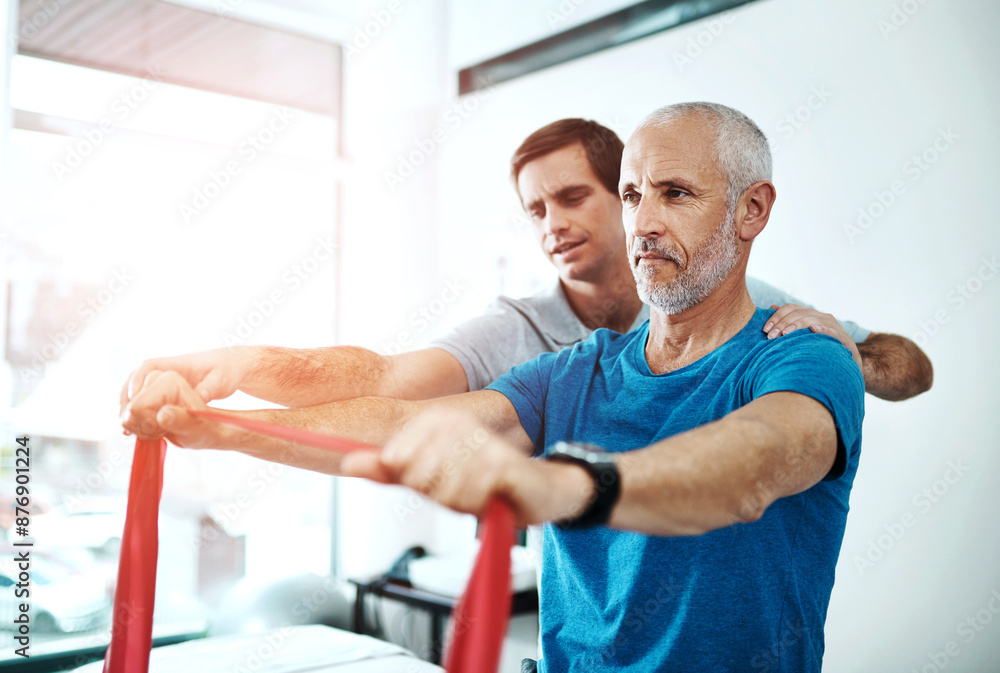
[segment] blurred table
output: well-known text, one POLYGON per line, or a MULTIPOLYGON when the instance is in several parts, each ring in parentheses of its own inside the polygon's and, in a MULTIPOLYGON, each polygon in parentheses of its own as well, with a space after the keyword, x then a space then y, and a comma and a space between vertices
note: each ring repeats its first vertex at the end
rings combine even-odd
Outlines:
MULTIPOLYGON (((366 636, 320 625, 284 627, 259 634, 210 637, 152 649, 149 673, 181 673, 249 670, 258 673, 379 673, 443 673, 443 669, 417 658, 411 653, 395 645, 366 636)), ((104 667, 101 661, 76 669, 76 673, 100 673, 104 667)))

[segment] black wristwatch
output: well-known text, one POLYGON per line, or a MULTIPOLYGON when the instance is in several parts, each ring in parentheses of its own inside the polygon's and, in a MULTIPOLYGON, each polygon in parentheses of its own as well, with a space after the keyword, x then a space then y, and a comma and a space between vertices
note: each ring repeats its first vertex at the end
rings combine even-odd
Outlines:
POLYGON ((565 529, 575 529, 603 525, 607 523, 620 496, 620 477, 619 472, 611 454, 594 445, 559 441, 544 456, 545 460, 575 464, 584 468, 594 481, 594 496, 587 506, 578 516, 554 522, 556 526, 565 529))

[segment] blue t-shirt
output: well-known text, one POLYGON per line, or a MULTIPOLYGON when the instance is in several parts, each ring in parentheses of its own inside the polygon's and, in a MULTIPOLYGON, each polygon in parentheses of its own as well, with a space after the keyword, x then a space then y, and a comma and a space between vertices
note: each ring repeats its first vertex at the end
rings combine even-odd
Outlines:
POLYGON ((722 346, 688 366, 658 376, 651 373, 644 355, 649 323, 625 335, 601 328, 586 341, 555 354, 547 353, 517 367, 490 386, 510 399, 538 453, 560 440, 594 443, 613 453, 637 449, 719 419, 768 392, 793 391, 817 399, 832 413, 838 432, 838 457, 828 477, 804 492, 774 502, 759 520, 689 537, 659 537, 601 527, 567 532, 545 524, 540 613, 542 648, 541 670, 547 673, 615 671, 762 671, 804 673, 820 670, 824 646, 823 628, 848 511, 848 499, 859 458, 864 388, 863 379, 848 350, 834 338, 803 330, 769 341, 761 328, 773 311, 759 308, 745 327, 722 346))

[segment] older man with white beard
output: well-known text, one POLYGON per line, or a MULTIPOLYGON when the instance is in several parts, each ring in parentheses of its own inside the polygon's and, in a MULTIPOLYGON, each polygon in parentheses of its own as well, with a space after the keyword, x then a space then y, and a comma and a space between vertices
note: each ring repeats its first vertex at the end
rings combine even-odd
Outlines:
POLYGON ((384 451, 340 457, 233 429, 187 414, 205 405, 179 374, 162 373, 132 401, 132 432, 152 417, 170 440, 181 446, 224 448, 321 471, 408 485, 457 510, 479 514, 494 494, 509 500, 522 524, 546 523, 541 593, 542 671, 819 671, 822 664, 824 622, 859 457, 864 385, 858 366, 838 339, 802 330, 771 341, 761 329, 774 311, 755 308, 746 290, 745 271, 752 241, 765 228, 775 197, 768 144, 757 126, 741 113, 714 103, 672 105, 650 114, 625 145, 620 186, 630 262, 642 299, 651 305, 649 322, 625 335, 599 328, 587 341, 516 367, 485 390, 424 402, 366 398, 299 409, 242 412, 249 417, 346 435, 385 446, 384 451))

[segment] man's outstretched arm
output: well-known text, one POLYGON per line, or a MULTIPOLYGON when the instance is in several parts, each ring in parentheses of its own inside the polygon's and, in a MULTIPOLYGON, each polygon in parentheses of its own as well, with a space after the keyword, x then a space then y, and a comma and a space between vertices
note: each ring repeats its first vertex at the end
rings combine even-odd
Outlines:
POLYGON ((805 491, 819 482, 833 468, 838 448, 838 439, 833 417, 823 404, 802 394, 790 392, 775 392, 761 397, 715 422, 678 435, 641 450, 626 453, 615 458, 621 474, 622 495, 609 523, 612 527, 635 530, 654 535, 697 535, 734 524, 756 521, 778 499, 805 491))
POLYGON ((770 338, 786 335, 798 329, 809 329, 814 332, 830 335, 842 342, 859 362, 864 379, 866 392, 889 401, 902 401, 929 390, 933 382, 933 369, 929 358, 914 342, 899 335, 871 332, 863 342, 856 344, 833 315, 795 304, 787 304, 781 307, 772 306, 776 311, 764 328, 770 338))
MULTIPOLYGON (((342 454, 272 438, 192 415, 188 411, 202 411, 210 409, 183 376, 173 371, 151 371, 142 390, 124 409, 122 422, 126 431, 146 438, 165 437, 179 447, 236 450, 258 458, 330 474, 339 474, 342 454)), ((418 414, 429 409, 455 410, 476 416, 489 431, 528 455, 533 447, 520 425, 516 412, 505 396, 493 391, 479 391, 433 400, 415 401, 370 397, 299 408, 249 411, 227 411, 228 414, 346 437, 382 447, 418 414)))
MULTIPOLYGON (((833 467, 839 442, 832 415, 822 403, 799 393, 777 392, 764 395, 720 420, 635 451, 613 454, 621 476, 621 496, 608 525, 652 535, 696 535, 737 523, 755 521, 776 499, 804 491, 820 481, 833 467)), ((477 433, 476 419, 438 408, 421 416, 388 443, 382 456, 349 456, 342 465, 345 474, 410 485, 454 510, 480 514, 491 496, 498 495, 510 501, 521 525, 568 518, 580 512, 594 495, 594 482, 580 466, 526 458, 524 452, 487 433, 481 436, 491 450, 480 452, 475 459, 434 472, 427 466, 442 466, 452 454, 450 447, 477 433), (437 482, 428 487, 427 474, 438 474, 437 482)))
POLYGON ((225 398, 239 390, 258 398, 290 407, 299 407, 370 396, 392 397, 403 399, 428 399, 469 391, 465 370, 456 358, 444 350, 432 348, 391 356, 382 355, 360 347, 343 346, 309 349, 296 349, 262 346, 241 346, 211 350, 185 355, 147 360, 129 376, 122 389, 120 399, 121 411, 143 389, 150 371, 173 371, 181 375, 205 402, 225 398))

